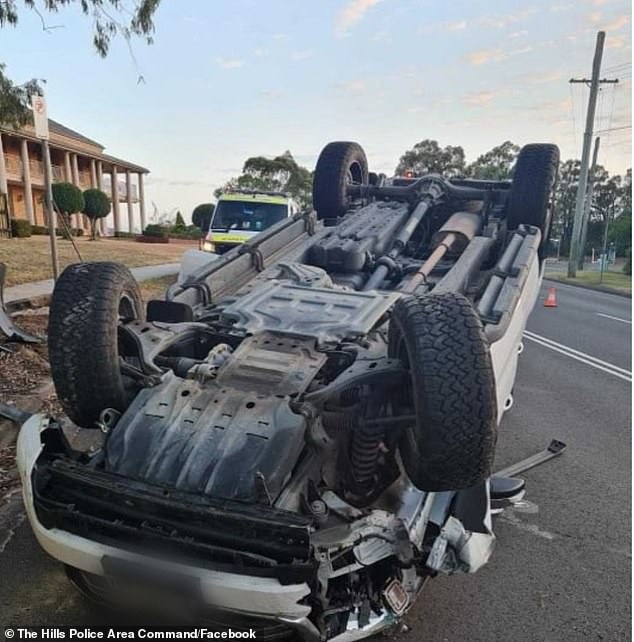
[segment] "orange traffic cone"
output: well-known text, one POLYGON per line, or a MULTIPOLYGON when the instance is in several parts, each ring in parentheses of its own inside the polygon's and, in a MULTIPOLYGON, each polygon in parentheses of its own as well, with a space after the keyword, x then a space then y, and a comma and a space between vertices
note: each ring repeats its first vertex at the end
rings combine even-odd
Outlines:
POLYGON ((548 307, 552 308, 557 307, 556 294, 555 287, 548 288, 548 293, 546 298, 544 302, 544 307, 548 307))

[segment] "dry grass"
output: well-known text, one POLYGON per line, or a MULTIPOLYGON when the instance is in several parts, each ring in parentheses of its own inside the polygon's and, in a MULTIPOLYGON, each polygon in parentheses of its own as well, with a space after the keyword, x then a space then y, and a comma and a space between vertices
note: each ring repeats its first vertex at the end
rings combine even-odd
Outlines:
MULTIPOLYGON (((170 240, 169 244, 148 244, 119 239, 102 239, 94 242, 86 238, 75 239, 83 261, 103 261, 108 260, 120 262, 130 267, 179 262, 185 249, 197 248, 197 241, 170 240)), ((0 262, 7 263, 7 286, 52 278, 49 240, 48 236, 36 236, 25 239, 0 239, 0 262)), ((58 249, 60 269, 79 260, 70 241, 58 239, 58 249)))
POLYGON ((176 275, 172 275, 143 281, 139 283, 144 303, 152 299, 163 299, 166 289, 176 281, 176 275))
POLYGON ((561 281, 565 283, 575 283, 595 286, 599 286, 631 294, 632 288, 632 277, 618 272, 604 272, 601 281, 600 272, 595 270, 585 270, 583 271, 577 271, 577 275, 575 279, 569 279, 566 273, 547 273, 544 278, 553 278, 561 281))

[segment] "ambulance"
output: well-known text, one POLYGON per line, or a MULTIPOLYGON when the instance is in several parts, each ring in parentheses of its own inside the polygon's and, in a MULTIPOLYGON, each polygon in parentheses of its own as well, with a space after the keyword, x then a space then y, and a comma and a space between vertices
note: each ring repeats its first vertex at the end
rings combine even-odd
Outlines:
POLYGON ((279 192, 265 192, 245 190, 237 190, 221 194, 211 219, 209 229, 202 243, 201 249, 206 252, 222 254, 243 243, 265 229, 286 218, 290 217, 298 211, 296 204, 286 194, 279 192))

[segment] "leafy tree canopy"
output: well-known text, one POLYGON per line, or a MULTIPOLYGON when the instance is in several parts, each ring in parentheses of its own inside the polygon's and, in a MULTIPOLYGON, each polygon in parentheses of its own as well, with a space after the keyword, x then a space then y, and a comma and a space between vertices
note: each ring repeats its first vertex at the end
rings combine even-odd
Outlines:
POLYGON ((267 191, 280 191, 288 194, 298 201, 301 207, 309 207, 312 200, 312 173, 307 169, 297 164, 289 150, 272 159, 261 156, 248 158, 245 162, 240 176, 233 178, 214 192, 217 197, 224 192, 234 189, 249 189, 267 191))
POLYGON ((0 62, 0 124, 8 125, 17 129, 25 125, 31 121, 31 113, 29 108, 30 98, 31 94, 40 94, 42 90, 40 83, 35 80, 31 80, 21 85, 14 84, 5 72, 5 65, 0 62))
POLYGON ((195 207, 192 213, 192 223, 199 228, 204 231, 208 230, 215 207, 214 203, 203 203, 195 207))
POLYGON ((465 171, 465 154, 463 148, 459 146, 451 146, 441 147, 437 141, 429 139, 425 139, 403 154, 400 159, 395 171, 396 175, 402 175, 409 170, 418 175, 434 173, 440 173, 450 177, 463 175, 465 171))
POLYGON ((466 168, 466 174, 477 179, 503 180, 511 178, 513 168, 520 150, 520 147, 510 141, 505 141, 479 157, 466 168))
POLYGON ((154 30, 153 18, 161 0, 136 0, 131 7, 126 6, 122 0, 46 0, 40 4, 34 0, 1 0, 0 5, 0 27, 18 25, 21 11, 30 10, 40 15, 44 30, 54 28, 46 25, 45 16, 58 12, 62 7, 76 5, 82 13, 93 21, 93 43, 98 53, 104 58, 107 54, 113 37, 120 35, 129 40, 134 36, 143 37, 150 45, 153 41, 152 37, 154 30))
MULTIPOLYGON (((136 0, 133 7, 128 7, 120 0, 45 0, 41 3, 31 0, 0 0, 0 27, 17 25, 22 14, 28 11, 32 11, 39 15, 44 31, 57 27, 47 25, 46 18, 65 7, 74 5, 93 22, 93 45, 100 56, 105 57, 108 52, 112 39, 118 35, 123 37, 129 43, 135 37, 141 37, 150 45, 154 31, 153 18, 161 0, 136 0)), ((15 84, 5 73, 5 66, 0 63, 0 124, 8 125, 18 128, 30 122, 29 95, 42 93, 42 87, 39 81, 32 79, 23 84, 15 84)))

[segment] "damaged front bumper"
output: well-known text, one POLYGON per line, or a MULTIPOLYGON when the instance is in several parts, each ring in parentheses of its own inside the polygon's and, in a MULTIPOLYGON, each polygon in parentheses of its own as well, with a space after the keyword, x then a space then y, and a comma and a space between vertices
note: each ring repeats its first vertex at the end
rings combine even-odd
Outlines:
POLYGON ((44 415, 34 415, 22 426, 17 445, 17 458, 27 515, 40 545, 54 558, 88 575, 109 579, 119 566, 146 568, 166 578, 187 579, 201 605, 252 618, 278 622, 296 630, 304 640, 326 640, 311 616, 315 586, 324 586, 347 572, 357 572, 385 558, 398 558, 411 568, 403 570, 403 585, 408 595, 405 608, 397 613, 386 605, 381 614, 373 613, 366 619, 351 615, 345 630, 328 639, 344 642, 365 638, 394 624, 414 600, 423 583, 422 577, 438 573, 473 572, 489 560, 494 541, 490 520, 488 485, 457 493, 422 493, 403 481, 388 490, 375 508, 362 517, 349 505, 332 505, 341 514, 350 509, 349 524, 315 531, 305 517, 263 505, 252 506, 166 490, 93 469, 73 459, 57 442, 63 435, 44 415), (425 539, 431 547, 423 573, 410 562, 425 539), (349 567, 335 567, 333 561, 344 549, 352 553, 349 567), (428 526, 435 528, 436 537, 427 538, 428 526))
POLYGON ((42 548, 53 557, 67 565, 93 575, 103 576, 105 572, 103 564, 104 559, 126 560, 135 565, 142 565, 164 570, 167 574, 194 577, 200 589, 199 594, 204 603, 219 608, 267 618, 274 618, 302 628, 311 608, 301 601, 311 593, 307 582, 282 584, 278 578, 253 576, 218 571, 185 564, 170 562, 127 550, 78 535, 56 527, 46 528, 37 514, 34 499, 33 474, 38 458, 42 451, 41 432, 47 428, 49 419, 41 415, 34 415, 22 426, 18 440, 16 457, 22 483, 25 508, 34 533, 42 548))

